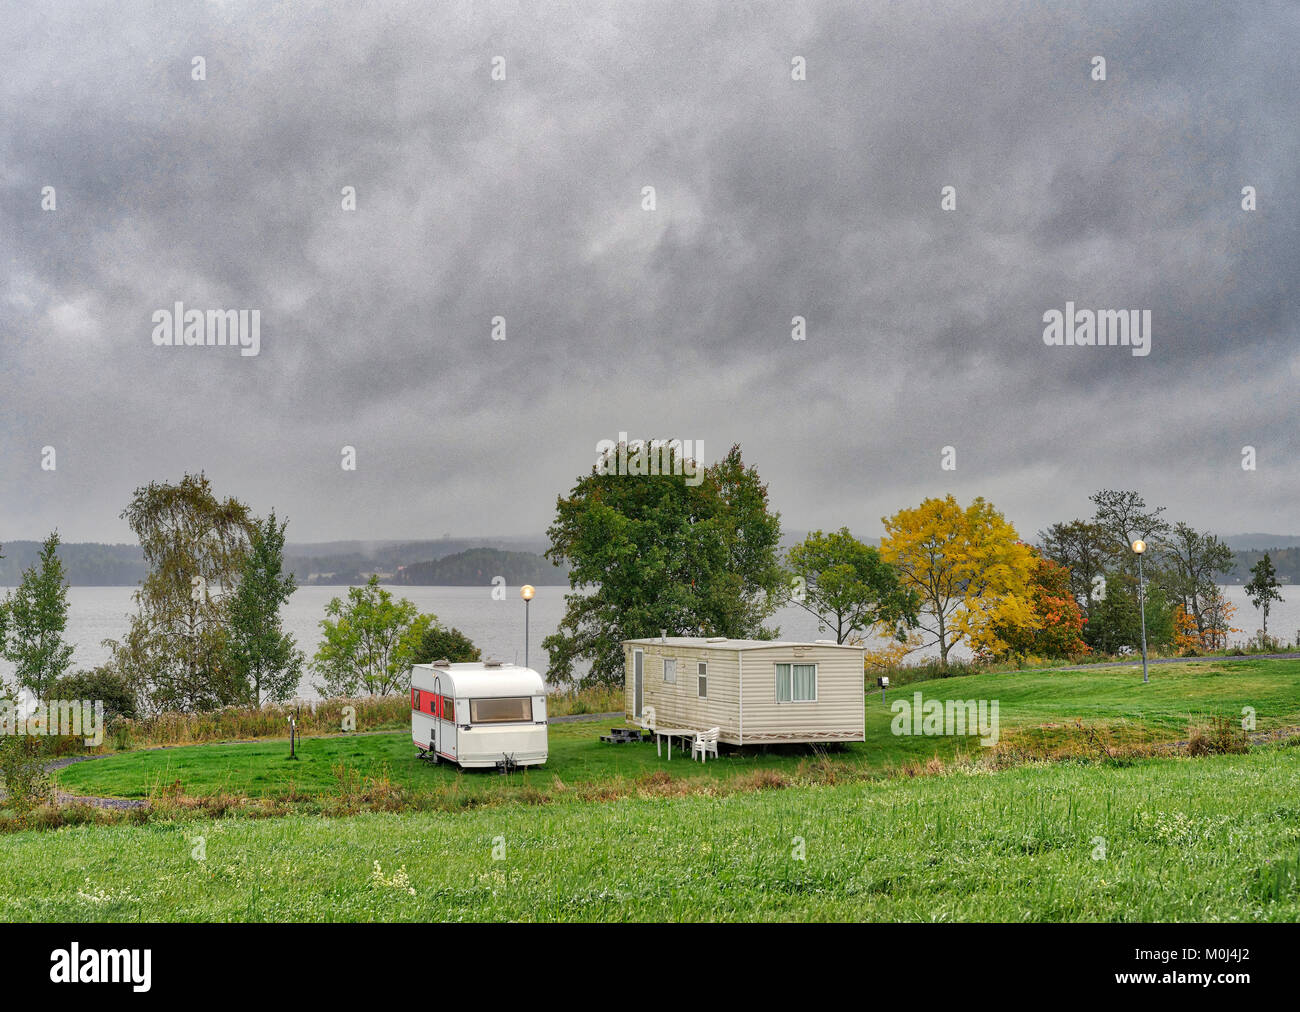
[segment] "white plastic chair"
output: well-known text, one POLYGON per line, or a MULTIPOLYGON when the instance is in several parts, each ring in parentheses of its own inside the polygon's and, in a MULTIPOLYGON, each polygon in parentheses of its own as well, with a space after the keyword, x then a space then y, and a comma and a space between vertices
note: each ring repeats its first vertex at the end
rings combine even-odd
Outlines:
POLYGON ((701 761, 707 762, 707 755, 712 754, 716 759, 718 755, 718 740, 720 733, 720 727, 714 727, 695 735, 692 747, 692 759, 699 757, 701 761))

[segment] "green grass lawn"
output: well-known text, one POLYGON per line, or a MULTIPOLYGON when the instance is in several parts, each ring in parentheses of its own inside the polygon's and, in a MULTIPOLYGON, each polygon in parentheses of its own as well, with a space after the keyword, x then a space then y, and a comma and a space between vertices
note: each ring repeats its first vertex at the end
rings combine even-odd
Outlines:
MULTIPOLYGON (((1255 708, 1259 730, 1300 725, 1300 661, 1245 661, 1155 667, 1150 685, 1141 684, 1140 668, 1060 673, 1028 672, 985 674, 924 682, 889 694, 889 702, 921 692, 924 698, 998 700, 1002 742, 1036 753, 1083 741, 1074 720, 1102 729, 1118 744, 1185 739, 1188 725, 1216 715, 1240 720, 1243 706, 1255 708)), ((73 793, 138 799, 178 781, 186 794, 201 795, 222 792, 259 797, 329 794, 337 789, 336 767, 341 763, 363 776, 387 775, 394 783, 417 790, 454 786, 465 792, 497 789, 503 779, 493 771, 460 773, 448 766, 433 767, 417 760, 407 732, 396 734, 304 739, 298 746, 299 760, 289 760, 287 741, 195 746, 121 753, 68 767, 56 775, 61 789, 73 793)), ((610 745, 598 741, 608 723, 586 722, 550 726, 550 758, 544 767, 511 775, 510 783, 546 786, 557 777, 569 786, 662 771, 675 778, 725 778, 762 769, 793 770, 810 755, 807 749, 787 749, 781 755, 748 751, 699 765, 675 750, 672 763, 657 757, 654 744, 610 745)), ((875 692, 867 698, 867 743, 850 745, 831 755, 837 761, 874 771, 936 756, 946 761, 959 751, 980 753, 976 738, 899 737, 890 732, 891 712, 875 692)))
MULTIPOLYGON (((1300 920, 1300 747, 1262 746, 1249 754, 1198 759, 1146 759, 1122 767, 1080 763, 1036 763, 998 772, 965 769, 936 776, 711 796, 635 797, 602 805, 565 800, 542 806, 507 805, 458 813, 365 814, 342 818, 231 819, 70 827, 50 832, 21 831, 0 837, 0 921, 202 920, 586 920, 1300 920)), ((557 762, 580 762, 579 737, 556 733, 574 753, 557 752, 557 762)), ((230 760, 231 776, 252 776, 256 767, 230 760)))

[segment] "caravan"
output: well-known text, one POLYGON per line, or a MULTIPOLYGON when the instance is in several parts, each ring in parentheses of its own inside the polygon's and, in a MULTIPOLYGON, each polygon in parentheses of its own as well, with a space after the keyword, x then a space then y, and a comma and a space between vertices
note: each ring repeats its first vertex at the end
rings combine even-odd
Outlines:
POLYGON ((413 665, 411 675, 412 738, 422 757, 433 762, 444 760, 466 768, 497 768, 503 770, 545 763, 548 750, 546 690, 542 676, 533 669, 490 660, 482 663, 449 663, 445 661, 413 665))

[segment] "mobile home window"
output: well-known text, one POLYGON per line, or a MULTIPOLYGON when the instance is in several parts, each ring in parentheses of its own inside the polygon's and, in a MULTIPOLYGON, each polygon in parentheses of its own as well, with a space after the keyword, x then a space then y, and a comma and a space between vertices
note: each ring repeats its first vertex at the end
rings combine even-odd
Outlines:
POLYGON ((676 659, 663 658, 663 682, 676 684, 676 659))
POLYGON ((416 710, 420 710, 420 691, 417 689, 412 689, 412 709, 416 710))
POLYGON ((707 669, 707 662, 698 662, 698 696, 701 698, 707 698, 708 693, 707 686, 708 682, 707 669))
POLYGON ((532 718, 532 697, 509 697, 505 698, 470 699, 470 724, 477 724, 519 722, 530 722, 532 718))
POLYGON ((791 664, 776 664, 776 702, 793 702, 816 701, 817 696, 816 685, 816 664, 791 664))
POLYGON ((454 699, 451 697, 443 697, 443 719, 447 721, 454 722, 455 720, 454 699))

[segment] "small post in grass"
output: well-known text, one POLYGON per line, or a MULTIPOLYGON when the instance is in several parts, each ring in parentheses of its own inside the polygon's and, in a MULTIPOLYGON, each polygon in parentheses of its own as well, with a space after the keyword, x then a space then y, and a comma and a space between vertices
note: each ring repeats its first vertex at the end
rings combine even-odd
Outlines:
POLYGON ((290 735, 291 753, 289 758, 296 761, 296 707, 289 714, 288 719, 290 730, 290 735))
POLYGON ((889 684, 889 678, 886 676, 881 676, 877 678, 877 683, 881 690, 882 705, 886 702, 886 691, 889 684))

